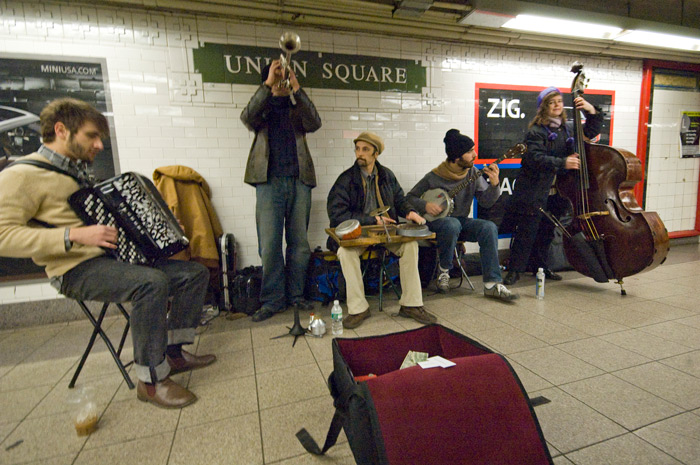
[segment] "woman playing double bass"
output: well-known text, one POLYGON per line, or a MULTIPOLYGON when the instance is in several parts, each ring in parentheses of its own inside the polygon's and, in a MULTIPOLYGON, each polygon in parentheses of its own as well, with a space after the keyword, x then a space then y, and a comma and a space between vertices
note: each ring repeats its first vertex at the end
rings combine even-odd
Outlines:
MULTIPOLYGON (((567 117, 561 92, 555 87, 547 87, 537 97, 538 109, 536 115, 529 124, 529 130, 526 137, 527 151, 522 160, 521 167, 510 202, 507 207, 501 227, 502 232, 514 232, 507 275, 503 284, 512 285, 520 278, 520 273, 525 272, 529 260, 535 271, 540 267, 544 268, 547 278, 556 280, 562 278, 548 269, 546 262, 547 252, 553 238, 554 225, 549 221, 542 221, 543 215, 540 208, 550 211, 557 218, 568 208, 568 202, 555 192, 550 195, 556 174, 580 169, 579 154, 575 152, 574 133, 571 123, 567 123, 567 117)), ((593 138, 600 133, 603 118, 601 110, 580 97, 573 99, 576 111, 583 110, 588 114, 583 133, 589 138, 593 138)))

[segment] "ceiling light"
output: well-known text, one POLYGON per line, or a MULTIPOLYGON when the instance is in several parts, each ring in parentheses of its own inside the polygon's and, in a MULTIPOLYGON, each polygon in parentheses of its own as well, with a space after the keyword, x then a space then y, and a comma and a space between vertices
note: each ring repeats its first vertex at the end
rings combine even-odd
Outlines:
POLYGON ((685 50, 696 51, 700 51, 700 39, 674 35, 636 30, 626 31, 614 39, 616 41, 652 46, 685 50))
POLYGON ((597 39, 611 39, 619 34, 622 30, 621 28, 591 23, 558 19, 556 18, 527 15, 518 15, 506 23, 501 27, 512 29, 536 32, 546 34, 561 35, 597 39))
POLYGON ((501 27, 511 19, 516 18, 512 15, 510 15, 474 9, 458 20, 458 24, 476 26, 497 28, 501 27))

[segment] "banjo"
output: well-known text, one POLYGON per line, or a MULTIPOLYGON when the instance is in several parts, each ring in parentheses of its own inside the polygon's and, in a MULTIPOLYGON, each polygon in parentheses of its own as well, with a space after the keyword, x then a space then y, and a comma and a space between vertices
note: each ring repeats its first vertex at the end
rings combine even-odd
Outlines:
MULTIPOLYGON (((443 208, 441 212, 437 215, 425 214, 423 216, 427 221, 431 221, 448 216, 454 211, 454 197, 462 190, 473 182, 482 174, 482 170, 478 169, 448 192, 440 188, 436 188, 428 190, 421 195, 421 199, 430 202, 437 204, 443 208)), ((491 164, 495 165, 507 158, 513 158, 524 154, 527 150, 525 144, 519 143, 512 147, 491 164)))

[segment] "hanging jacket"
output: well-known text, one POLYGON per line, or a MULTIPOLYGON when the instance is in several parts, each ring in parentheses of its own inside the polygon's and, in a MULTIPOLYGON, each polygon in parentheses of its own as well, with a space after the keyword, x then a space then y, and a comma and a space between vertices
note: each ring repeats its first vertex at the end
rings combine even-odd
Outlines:
POLYGON ((210 201, 211 191, 206 181, 193 169, 179 165, 158 167, 153 174, 154 183, 169 207, 184 227, 186 236, 190 239, 189 257, 181 257, 193 259, 211 268, 218 267, 219 257, 215 238, 223 234, 222 227, 210 201))

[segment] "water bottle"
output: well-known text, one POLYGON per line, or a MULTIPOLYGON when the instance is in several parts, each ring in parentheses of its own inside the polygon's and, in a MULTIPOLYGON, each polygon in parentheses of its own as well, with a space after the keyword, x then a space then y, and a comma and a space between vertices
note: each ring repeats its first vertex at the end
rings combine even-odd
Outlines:
POLYGON ((338 300, 334 300, 333 306, 331 310, 332 328, 332 333, 335 337, 343 334, 343 311, 340 305, 338 300))
POLYGON ((544 299, 544 295, 545 291, 544 289, 545 283, 545 276, 543 268, 538 268, 536 275, 536 298, 540 300, 544 299))

